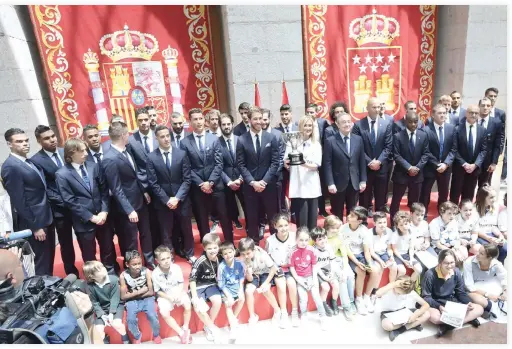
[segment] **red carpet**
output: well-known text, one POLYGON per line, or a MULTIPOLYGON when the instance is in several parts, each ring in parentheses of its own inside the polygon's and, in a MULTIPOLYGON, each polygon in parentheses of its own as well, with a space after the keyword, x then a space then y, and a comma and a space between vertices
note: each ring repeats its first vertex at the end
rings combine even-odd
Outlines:
MULTIPOLYGON (((264 320, 272 317, 273 311, 263 295, 255 294, 256 309, 260 319, 264 320)), ((152 340, 149 323, 144 314, 139 314, 139 326, 143 334, 142 341, 148 341, 152 340)), ((54 269, 54 275, 64 278, 66 275, 64 271, 60 251, 60 246, 56 246, 56 251, 54 269)), ((188 286, 188 279, 191 269, 191 265, 185 260, 176 256, 175 261, 181 268, 184 275, 186 289, 188 286)), ((432 193, 428 216, 429 222, 437 216, 437 193, 432 193)), ((196 224, 193 224, 193 228, 195 244, 195 256, 199 256, 203 251, 200 242, 200 238, 196 224)), ((160 317, 161 333, 161 338, 171 337, 177 335, 167 325, 164 320, 160 317)), ((203 325, 193 311, 190 327, 192 333, 203 330, 203 325)), ((83 269, 83 262, 77 241, 75 241, 76 266, 80 273, 80 277, 83 278, 82 267, 83 269)), ((215 322, 217 326, 224 327, 228 325, 224 307, 222 307, 215 322)), ((121 340, 120 336, 110 328, 107 328, 107 332, 110 336, 112 344, 120 344, 121 340)), ((177 308, 171 314, 180 325, 183 321, 182 312, 182 308, 177 308)), ((240 239, 246 237, 246 233, 244 229, 241 230, 234 230, 235 247, 240 239)), ((246 323, 249 317, 247 309, 245 305, 239 317, 240 323, 246 323)), ((381 286, 388 284, 388 276, 386 271, 381 279, 381 286)), ((407 197, 404 196, 401 202, 401 209, 408 210, 407 205, 407 197)), ((314 302, 310 298, 309 305, 310 310, 315 310, 314 302)), ((323 225, 324 218, 319 215, 318 222, 319 227, 323 225)), ((120 256, 119 245, 115 236, 117 255, 120 256)), ((374 225, 373 219, 369 218, 368 225, 371 229, 374 225)), ((216 230, 223 241, 223 238, 220 226, 216 230)), ((118 256, 118 261, 122 268, 124 267, 122 258, 118 256)), ((269 236, 268 228, 265 233, 265 239, 269 236)), ((97 249, 96 257, 99 261, 99 249, 97 249)), ((259 245, 264 248, 264 240, 262 240, 259 245)), ((296 226, 291 223, 291 229, 295 230, 296 226)), ((288 301, 288 309, 291 310, 291 306, 288 301)), ((277 297, 275 288, 273 290, 277 297)), ((245 222, 241 220, 243 226, 245 222)))

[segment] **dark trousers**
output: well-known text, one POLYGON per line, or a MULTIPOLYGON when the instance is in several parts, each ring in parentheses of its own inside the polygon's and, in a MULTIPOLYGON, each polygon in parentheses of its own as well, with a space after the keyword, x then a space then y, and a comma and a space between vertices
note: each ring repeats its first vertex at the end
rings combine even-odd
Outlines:
POLYGON ((214 190, 212 194, 207 194, 201 191, 200 187, 193 185, 190 190, 193 214, 196 220, 201 239, 208 233, 210 232, 209 222, 209 218, 212 211, 212 207, 215 206, 218 217, 220 222, 225 241, 233 241, 233 230, 232 223, 228 217, 224 192, 223 190, 214 190))
POLYGON ((343 191, 339 191, 335 194, 331 194, 331 214, 336 215, 342 222, 343 220, 344 210, 346 206, 346 215, 350 214, 350 211, 355 205, 358 200, 359 196, 359 191, 353 188, 352 184, 350 182, 347 186, 343 191))
POLYGON ((324 172, 322 167, 319 167, 319 171, 322 195, 318 198, 318 205, 319 213, 326 213, 326 209, 325 204, 327 198, 329 198, 329 194, 327 186, 324 179, 324 172))
POLYGON ((75 254, 73 241, 72 220, 71 214, 68 214, 63 217, 54 217, 54 223, 57 234, 60 246, 60 250, 61 256, 64 266, 65 273, 68 275, 71 274, 79 275, 77 268, 75 266, 75 254))
POLYGON ((144 203, 142 207, 136 211, 138 216, 138 223, 131 223, 127 214, 119 214, 119 218, 121 227, 121 233, 118 232, 118 237, 120 234, 121 243, 124 247, 124 254, 128 251, 138 250, 138 246, 139 240, 144 257, 146 266, 154 264, 153 250, 149 219, 148 206, 144 203))
POLYGON ((149 218, 151 234, 152 242, 152 246, 155 248, 161 244, 162 243, 160 239, 160 226, 158 216, 156 212, 157 211, 154 202, 159 199, 155 197, 152 197, 152 201, 151 202, 148 206, 149 218))
MULTIPOLYGON (((289 171, 285 170, 283 170, 283 179, 280 183, 280 187, 279 206, 281 211, 284 212, 289 212, 290 210, 291 209, 287 206, 286 197, 286 193, 289 185, 290 177, 289 171)), ((266 217, 270 220, 274 217, 266 217)))
POLYGON ((297 227, 306 226, 310 230, 317 226, 318 208, 318 198, 291 198, 292 208, 295 215, 296 223, 297 227))
MULTIPOLYGON (((77 241, 79 245, 81 251, 83 262, 93 261, 96 260, 96 231, 91 231, 89 232, 76 232, 77 241)), ((103 263, 108 272, 109 268, 103 263)), ((110 268, 113 269, 113 264, 110 268)))
POLYGON ((488 172, 488 166, 486 167, 484 167, 478 177, 478 187, 479 189, 486 183, 490 185, 491 183, 493 172, 488 172))
POLYGON ((456 166, 453 170, 452 181, 451 179, 450 201, 451 201, 458 205, 461 200, 468 199, 473 201, 474 197, 475 190, 478 180, 478 175, 474 173, 469 174, 460 166, 456 166))
POLYGON ((504 152, 503 165, 502 169, 501 180, 505 180, 507 177, 507 142, 505 142, 504 152))
POLYGON ((99 246, 100 250, 100 259, 109 273, 110 274, 115 274, 115 272, 120 270, 119 266, 116 259, 116 255, 115 246, 113 240, 114 234, 113 221, 115 217, 109 217, 105 223, 105 224, 96 227, 95 236, 99 246))
POLYGON ((420 196, 421 198, 421 202, 425 205, 426 211, 425 215, 428 211, 430 202, 432 188, 435 182, 437 182, 438 192, 438 200, 437 207, 448 200, 449 188, 451 175, 451 171, 448 169, 443 173, 437 173, 436 171, 435 177, 425 177, 421 188, 421 192, 420 196))
POLYGON ((39 241, 35 239, 33 235, 27 239, 35 255, 34 261, 35 265, 35 274, 40 276, 47 275, 53 276, 54 263, 55 253, 55 228, 53 224, 49 226, 44 228, 43 228, 46 234, 46 239, 43 241, 39 241))
POLYGON ((374 211, 378 211, 383 210, 385 205, 387 201, 387 173, 380 175, 377 171, 367 170, 367 177, 366 188, 364 192, 360 194, 359 204, 367 209, 369 209, 372 205, 372 198, 375 197, 375 202, 374 211))
MULTIPOLYGON (((229 219, 233 222, 238 221, 239 217, 239 209, 236 201, 236 197, 238 197, 243 211, 245 211, 244 200, 241 187, 236 191, 232 190, 226 185, 224 190, 227 210, 229 219)), ((244 214, 245 217, 245 212, 244 214)))
POLYGON ((390 208, 390 217, 393 226, 393 219, 395 214, 399 211, 400 205, 401 200, 407 189, 408 191, 408 205, 410 208, 412 204, 420 201, 421 182, 419 183, 414 183, 402 184, 393 182, 393 189, 392 200, 390 208))
POLYGON ((194 248, 194 243, 191 220, 191 217, 183 217, 181 213, 181 207, 179 206, 175 210, 159 208, 156 212, 160 225, 160 238, 161 244, 184 255, 189 257, 193 256, 194 248))
MULTIPOLYGON (((247 229, 248 237, 252 238, 257 245, 259 242, 259 227, 260 217, 264 217, 266 215, 268 221, 272 220, 275 215, 279 212, 279 207, 276 198, 278 194, 276 187, 277 184, 269 183, 263 192, 258 193, 248 184, 244 183, 242 188, 246 206, 245 210, 247 217, 247 229)), ((275 233, 274 227, 270 224, 269 225, 271 234, 275 233)))

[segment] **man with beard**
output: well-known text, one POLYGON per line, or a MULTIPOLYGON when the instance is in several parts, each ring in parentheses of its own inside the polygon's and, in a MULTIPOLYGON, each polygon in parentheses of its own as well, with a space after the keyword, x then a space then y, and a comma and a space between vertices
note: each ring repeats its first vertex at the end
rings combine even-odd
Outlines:
POLYGON ((149 105, 151 106, 147 106, 146 109, 150 119, 150 130, 154 132, 157 125, 158 125, 157 120, 157 113, 155 108, 153 107, 155 106, 149 105))
POLYGON ((171 141, 173 145, 174 146, 179 148, 180 147, 180 143, 184 138, 190 134, 190 132, 185 131, 184 128, 186 122, 185 118, 182 114, 175 112, 174 111, 171 115, 171 126, 172 130, 171 135, 171 141))

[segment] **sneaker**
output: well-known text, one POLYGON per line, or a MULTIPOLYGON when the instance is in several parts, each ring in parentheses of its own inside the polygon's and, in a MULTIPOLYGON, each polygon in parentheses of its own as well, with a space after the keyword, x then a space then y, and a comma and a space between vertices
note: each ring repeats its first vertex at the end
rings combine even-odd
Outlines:
POLYGON ((276 326, 277 325, 280 323, 281 317, 281 311, 275 311, 273 316, 272 319, 272 325, 276 326))
POLYGON ((235 221, 234 222, 235 227, 238 231, 239 230, 243 229, 243 227, 239 221, 237 220, 235 221))
POLYGON ((356 315, 357 313, 357 309, 354 302, 351 302, 350 305, 350 314, 352 315, 356 315))
POLYGON ((300 320, 298 314, 299 313, 293 313, 292 311, 291 317, 291 321, 292 327, 299 327, 300 325, 300 320))
POLYGON ((364 303, 363 298, 359 297, 357 298, 356 298, 355 302, 357 309, 358 313, 361 315, 367 315, 368 313, 368 312, 364 303))
POLYGON ((280 321, 280 325, 279 323, 281 329, 286 329, 289 325, 288 313, 282 313, 280 321))
POLYGON ((157 336, 153 338, 153 343, 156 344, 162 344, 162 340, 160 336, 157 336))
POLYGON ((309 317, 307 311, 306 313, 302 313, 301 316, 301 322, 303 325, 307 322, 309 317))
POLYGON ((331 299, 331 307, 333 310, 333 315, 335 315, 335 316, 339 314, 339 309, 337 303, 338 302, 334 299, 331 299))
MULTIPOLYGON (((183 329, 183 333, 179 337, 182 344, 191 344, 192 342, 192 337, 189 329, 183 329)), ((206 328, 205 331, 206 333, 206 328)))
POLYGON ((255 314, 252 316, 250 316, 249 320, 248 318, 248 323, 249 325, 253 325, 257 323, 259 319, 259 316, 255 314))
POLYGON ((369 313, 373 313, 374 311, 374 306, 369 296, 368 295, 364 295, 364 297, 363 297, 366 308, 369 313))
POLYGON ((132 342, 130 343, 135 344, 141 344, 141 338, 137 339, 134 338, 132 342))
POLYGON ((215 233, 219 224, 219 222, 217 221, 213 221, 212 228, 211 226, 210 233, 215 233))
POLYGON ((194 256, 189 256, 191 257, 187 257, 187 261, 192 265, 196 262, 197 258, 194 256))
POLYGON ((323 302, 323 304, 325 311, 325 315, 328 317, 332 317, 333 315, 333 311, 327 303, 328 302, 323 302))
POLYGON ((352 321, 353 319, 353 315, 350 308, 348 306, 347 308, 343 308, 343 314, 346 320, 348 321, 352 321))
POLYGON ((209 341, 214 341, 214 337, 213 333, 209 328, 205 327, 204 330, 206 338, 209 341))
POLYGON ((229 339, 229 344, 235 344, 237 337, 237 326, 230 328, 229 339))
POLYGON ((320 326, 322 331, 327 331, 327 319, 323 318, 325 317, 320 317, 320 326))

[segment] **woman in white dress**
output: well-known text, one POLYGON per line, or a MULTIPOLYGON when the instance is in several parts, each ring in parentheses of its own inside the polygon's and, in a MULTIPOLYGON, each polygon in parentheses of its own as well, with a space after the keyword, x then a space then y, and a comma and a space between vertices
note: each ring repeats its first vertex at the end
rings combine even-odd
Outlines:
POLYGON ((322 195, 321 191, 319 171, 318 170, 322 161, 322 148, 319 139, 319 132, 316 120, 310 116, 303 116, 299 122, 299 132, 301 133, 303 143, 299 145, 297 150, 303 154, 305 163, 301 165, 290 166, 290 161, 287 156, 292 150, 291 146, 287 144, 284 157, 285 161, 284 166, 290 172, 289 191, 289 196, 292 202, 291 209, 295 216, 297 227, 304 226, 310 230, 317 226, 318 204, 318 197, 322 195))

